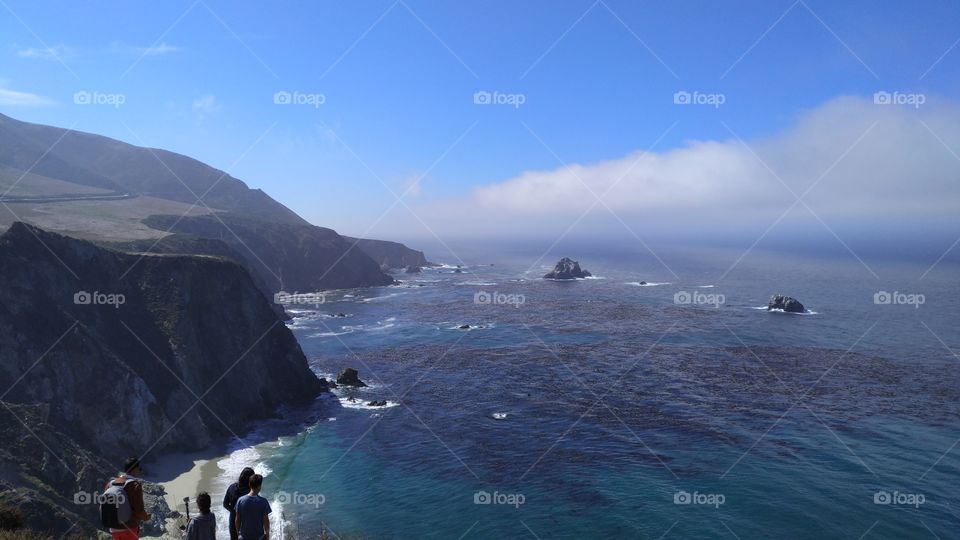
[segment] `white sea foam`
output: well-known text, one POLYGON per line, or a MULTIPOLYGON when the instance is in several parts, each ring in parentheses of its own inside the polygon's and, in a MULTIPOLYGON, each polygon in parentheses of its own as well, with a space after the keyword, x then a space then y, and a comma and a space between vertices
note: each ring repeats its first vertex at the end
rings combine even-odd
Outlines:
POLYGON ((768 311, 771 312, 782 313, 792 315, 818 315, 821 313, 811 310, 807 310, 801 313, 792 312, 788 312, 778 308, 770 309, 766 306, 759 306, 757 307, 751 307, 751 309, 768 311))
POLYGON ((491 416, 495 419, 499 420, 503 420, 507 418, 508 414, 509 413, 503 412, 493 412, 491 416))
POLYGON ((369 298, 365 298, 360 301, 365 302, 371 302, 384 300, 409 293, 402 292, 404 293, 397 292, 399 293, 393 293, 381 296, 373 297, 369 298))
POLYGON ((492 324, 478 325, 472 325, 468 328, 459 328, 464 324, 462 323, 460 324, 455 324, 454 326, 444 327, 448 330, 455 330, 466 331, 488 329, 492 328, 496 325, 492 324))
MULTIPOLYGON (((274 471, 266 465, 261 454, 256 448, 248 446, 235 450, 225 457, 216 462, 222 472, 215 478, 210 487, 212 492, 217 495, 224 493, 229 485, 237 481, 240 473, 244 467, 252 467, 257 473, 267 477, 274 471)), ((228 514, 222 505, 215 504, 213 510, 216 517, 217 527, 217 537, 229 538, 228 525, 228 514)), ((277 510, 277 506, 272 505, 277 516, 283 515, 277 510)), ((277 529, 282 531, 286 524, 282 523, 277 529)))
POLYGON ((645 287, 668 285, 672 284, 669 282, 648 282, 644 283, 638 282, 627 282, 626 285, 645 287))
POLYGON ((398 402, 387 400, 385 406, 374 406, 368 405, 368 403, 375 400, 357 399, 353 398, 351 402, 352 398, 340 397, 339 400, 342 407, 346 408, 362 410, 377 410, 394 407, 399 405, 398 402))
POLYGON ((334 337, 349 334, 354 332, 353 327, 344 327, 344 331, 340 332, 336 332, 332 331, 322 332, 309 335, 308 337, 312 338, 327 337, 334 337))

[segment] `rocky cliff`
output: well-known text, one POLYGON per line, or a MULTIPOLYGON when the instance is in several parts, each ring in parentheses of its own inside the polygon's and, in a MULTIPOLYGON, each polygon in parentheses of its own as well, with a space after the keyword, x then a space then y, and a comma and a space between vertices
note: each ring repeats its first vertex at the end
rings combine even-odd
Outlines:
POLYGON ((226 258, 125 254, 16 222, 0 239, 0 363, 0 401, 3 405, 0 426, 6 442, 0 456, 3 462, 2 485, 33 493, 30 505, 58 507, 46 529, 77 516, 90 520, 96 509, 72 504, 73 493, 96 486, 123 456, 203 448, 213 437, 245 434, 251 421, 274 415, 280 406, 310 403, 327 386, 310 371, 299 345, 242 266, 226 258))
POLYGON ((356 246, 383 268, 397 269, 412 266, 416 267, 435 266, 437 265, 427 260, 423 252, 412 249, 401 243, 381 240, 355 238, 344 236, 343 238, 350 243, 356 243, 356 246))
POLYGON ((232 249, 251 272, 255 272, 271 291, 309 292, 327 289, 387 285, 393 283, 393 279, 382 272, 379 265, 360 249, 332 230, 316 226, 270 222, 250 219, 230 214, 221 214, 217 216, 182 217, 178 216, 152 216, 144 220, 147 225, 162 230, 222 241, 232 249))

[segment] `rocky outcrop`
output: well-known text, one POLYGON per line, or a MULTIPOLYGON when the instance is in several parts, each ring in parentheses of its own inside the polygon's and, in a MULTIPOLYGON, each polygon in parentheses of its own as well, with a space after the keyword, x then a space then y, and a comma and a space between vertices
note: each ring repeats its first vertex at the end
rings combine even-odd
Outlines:
POLYGON ((357 369, 352 368, 344 368, 338 375, 336 381, 337 385, 360 387, 365 387, 368 385, 361 380, 360 380, 357 369))
POLYGON ((401 243, 389 241, 368 239, 361 239, 344 236, 343 238, 351 244, 355 243, 358 248, 382 266, 388 269, 403 268, 411 266, 421 267, 438 266, 428 261, 422 251, 414 250, 401 243))
POLYGON ((143 257, 109 250, 84 241, 57 235, 17 222, 0 239, 0 353, 0 387, 11 389, 2 398, 15 414, 0 420, 4 441, 1 482, 35 495, 36 504, 59 508, 43 529, 49 529, 78 516, 90 522, 92 509, 64 502, 76 492, 97 490, 125 456, 204 448, 215 437, 244 434, 252 421, 273 416, 281 406, 310 403, 325 387, 309 368, 299 345, 243 268, 231 260, 214 257, 148 255, 143 257))
POLYGON ((806 310, 802 303, 791 297, 780 294, 773 294, 768 303, 767 310, 779 310, 791 313, 804 313, 806 310))
POLYGON ((554 269, 543 276, 545 279, 566 280, 589 277, 591 273, 585 270, 582 270, 578 262, 564 256, 555 266, 554 269))
POLYGON ((152 216, 142 221, 150 227, 208 239, 220 240, 232 249, 250 271, 257 274, 271 291, 310 292, 327 289, 349 288, 392 284, 395 280, 381 271, 377 263, 333 230, 314 226, 260 221, 229 214, 214 216, 183 217, 179 216, 152 216))
POLYGON ((414 274, 421 273, 423 269, 419 266, 410 265, 405 269, 405 273, 408 274, 414 274))

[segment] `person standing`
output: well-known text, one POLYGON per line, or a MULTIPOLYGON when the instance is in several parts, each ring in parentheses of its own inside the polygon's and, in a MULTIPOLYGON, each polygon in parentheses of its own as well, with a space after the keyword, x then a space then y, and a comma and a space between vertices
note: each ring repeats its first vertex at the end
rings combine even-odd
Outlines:
POLYGON ((267 540, 270 536, 270 522, 269 515, 272 511, 267 499, 259 495, 262 486, 263 476, 255 474, 249 478, 250 493, 240 498, 236 506, 236 527, 239 533, 239 540, 267 540))
POLYGON ((123 499, 120 503, 123 512, 114 513, 114 518, 121 516, 120 522, 116 522, 109 529, 114 540, 140 540, 140 522, 151 520, 151 515, 145 511, 143 497, 142 482, 139 477, 142 473, 142 468, 139 459, 131 456, 124 464, 123 472, 105 486, 105 492, 111 488, 122 489, 123 499))
POLYGON ((241 471, 238 481, 229 486, 224 496, 223 503, 223 507, 229 511, 229 520, 228 524, 230 537, 231 540, 238 540, 239 536, 236 526, 236 505, 239 499, 249 492, 249 478, 256 473, 251 467, 246 467, 241 471))
POLYGON ((200 492, 195 499, 200 513, 190 519, 185 531, 184 540, 216 540, 216 519, 211 510, 211 498, 209 494, 205 492, 200 492))

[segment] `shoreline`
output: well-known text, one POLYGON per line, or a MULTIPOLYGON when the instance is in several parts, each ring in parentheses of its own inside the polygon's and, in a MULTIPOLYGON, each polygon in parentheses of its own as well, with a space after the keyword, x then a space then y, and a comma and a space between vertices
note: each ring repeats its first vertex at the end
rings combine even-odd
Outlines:
POLYGON ((185 513, 184 497, 190 497, 190 514, 194 515, 198 510, 194 501, 198 493, 205 491, 211 495, 211 506, 215 512, 220 505, 224 494, 218 492, 214 482, 224 471, 218 466, 218 462, 229 457, 230 453, 223 445, 215 445, 207 449, 195 452, 167 454, 150 464, 151 476, 156 479, 154 483, 162 487, 165 493, 164 497, 173 514, 166 519, 167 533, 158 537, 164 540, 171 539, 181 540, 180 525, 184 523, 185 513))

